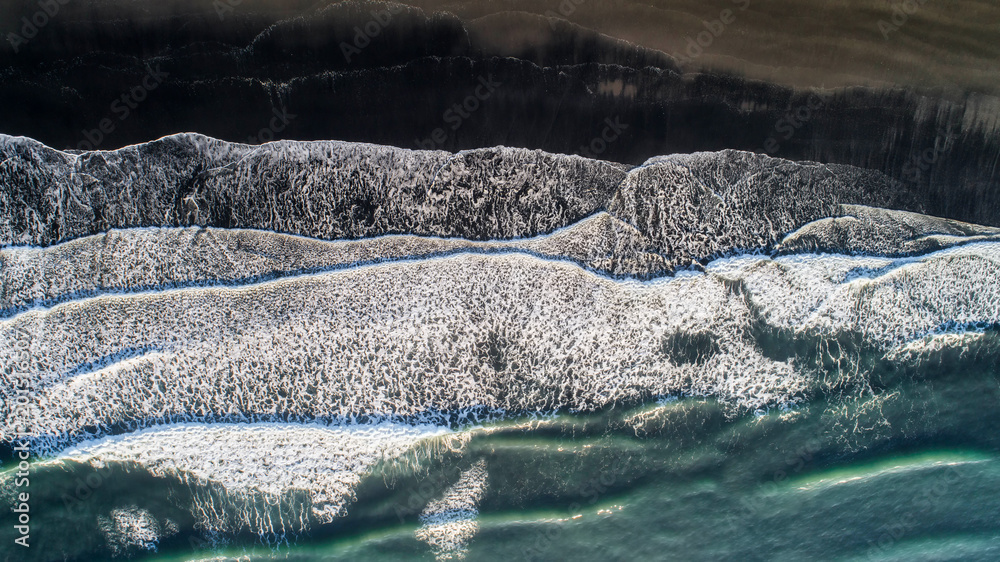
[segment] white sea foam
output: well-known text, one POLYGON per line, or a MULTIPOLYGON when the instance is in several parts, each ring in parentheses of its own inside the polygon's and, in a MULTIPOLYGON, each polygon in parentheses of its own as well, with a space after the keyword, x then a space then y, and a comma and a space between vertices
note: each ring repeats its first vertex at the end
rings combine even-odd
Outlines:
POLYGON ((176 534, 179 530, 177 524, 168 519, 160 521, 147 510, 131 506, 112 510, 107 516, 98 516, 98 527, 105 538, 110 551, 115 556, 122 556, 131 554, 137 550, 156 551, 159 539, 176 534))
POLYGON ((162 290, 173 286, 244 283, 254 279, 292 275, 305 271, 329 270, 361 264, 425 257, 460 251, 500 252, 521 250, 549 258, 571 260, 596 270, 620 274, 641 274, 666 269, 664 257, 642 251, 641 236, 633 227, 603 212, 552 233, 525 239, 487 241, 403 235, 344 241, 327 241, 264 231, 240 229, 168 228, 133 228, 84 237, 49 247, 0 247, 0 312, 102 293, 162 290))
MULTIPOLYGON (((5 421, 5 433, 20 424, 32 429, 40 449, 53 451, 78 438, 83 427, 138 427, 166 419, 349 419, 359 416, 443 420, 433 412, 590 410, 618 402, 671 394, 713 396, 750 409, 787 404, 809 392, 812 372, 763 355, 749 328, 756 322, 821 338, 855 332, 876 348, 888 349, 943 329, 1000 321, 1000 244, 984 242, 905 260, 836 256, 747 257, 708 265, 707 274, 691 274, 645 283, 612 281, 566 263, 513 254, 491 256, 475 254, 356 268, 334 273, 303 276, 239 288, 204 288, 93 298, 22 314, 0 323, 0 361, 31 377, 34 400, 5 421), (145 350, 116 362, 107 360, 136 349, 145 350)), ((13 396, 13 384, 4 380, 0 392, 13 396)))
MULTIPOLYGON (((185 289, 123 297, 99 297, 23 314, 0 324, 0 338, 22 339, 31 351, 24 366, 36 384, 35 401, 23 410, 36 435, 64 439, 87 427, 123 423, 128 426, 172 416, 195 418, 229 416, 266 419, 270 416, 348 418, 359 415, 420 417, 430 412, 483 408, 493 411, 593 410, 616 401, 680 392, 721 397, 750 406, 783 401, 805 389, 807 381, 787 363, 764 358, 741 330, 750 322, 749 311, 724 284, 708 276, 686 276, 662 284, 619 283, 585 272, 576 266, 517 255, 462 255, 448 258, 365 267, 337 273, 299 277, 242 288, 185 289), (667 341, 689 331, 709 334, 717 341, 716 350, 695 363, 663 352, 667 341), (160 350, 102 367, 81 379, 79 366, 135 348, 160 350)), ((0 352, 5 361, 13 361, 13 344, 0 352)))
POLYGON ((779 328, 822 334, 856 331, 877 347, 889 348, 950 327, 959 328, 976 324, 992 324, 1000 320, 1000 243, 986 242, 950 248, 919 257, 897 259, 832 255, 801 255, 776 258, 743 258, 710 264, 707 269, 723 278, 742 283, 751 302, 768 323, 779 328))
MULTIPOLYGON (((448 433, 447 428, 391 424, 336 426, 262 423, 258 424, 181 424, 145 430, 126 435, 106 438, 66 451, 52 462, 76 461, 99 467, 109 463, 135 463, 154 476, 177 479, 191 484, 195 499, 192 509, 201 529, 224 532, 246 529, 261 533, 277 533, 307 529, 312 522, 327 523, 345 514, 356 487, 366 472, 379 463, 397 458, 419 442, 448 433), (214 485, 225 489, 227 505, 217 505, 219 495, 205 492, 214 485), (295 491, 307 492, 308 500, 305 504, 294 496, 295 491), (275 511, 261 508, 268 505, 281 506, 275 511)), ((139 532, 122 532, 115 536, 131 537, 139 532)), ((141 518, 131 517, 122 521, 146 521, 141 518)), ((120 529, 123 525, 115 523, 108 528, 120 529)), ((153 529, 145 524, 138 527, 153 529)))
POLYGON ((415 533, 415 537, 431 546, 438 560, 460 559, 465 557, 468 543, 478 530, 478 505, 486 491, 488 473, 485 460, 479 460, 473 466, 462 473, 457 482, 447 489, 442 497, 429 503, 419 515, 419 519, 422 525, 415 533))

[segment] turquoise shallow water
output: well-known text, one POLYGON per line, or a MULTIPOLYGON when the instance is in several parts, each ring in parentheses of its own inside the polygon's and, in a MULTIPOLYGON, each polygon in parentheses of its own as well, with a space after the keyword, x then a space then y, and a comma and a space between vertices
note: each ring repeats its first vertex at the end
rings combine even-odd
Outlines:
MULTIPOLYGON (((0 530, 6 560, 104 560, 109 558, 96 515, 123 504, 135 505, 177 525, 179 532, 156 543, 154 552, 138 547, 118 552, 119 558, 171 561, 203 559, 298 560, 435 560, 435 550, 419 539, 420 509, 476 462, 485 463, 487 483, 472 537, 457 554, 472 560, 721 560, 995 560, 1000 552, 1000 436, 1000 379, 994 353, 981 353, 945 362, 929 362, 914 370, 880 373, 877 386, 843 389, 791 410, 738 414, 715 401, 691 398, 620 407, 593 414, 517 420, 466 430, 467 444, 458 452, 427 445, 422 453, 375 466, 361 482, 345 516, 301 534, 218 536, 199 531, 190 513, 193 499, 211 496, 218 510, 235 509, 232 498, 209 484, 152 476, 140 465, 111 464, 99 472, 78 463, 53 463, 35 469, 31 546, 29 557, 11 550, 11 529, 0 530), (88 479, 95 484, 86 498, 67 502, 88 479)), ((270 512, 277 517, 295 517, 294 509, 277 505, 270 512)))

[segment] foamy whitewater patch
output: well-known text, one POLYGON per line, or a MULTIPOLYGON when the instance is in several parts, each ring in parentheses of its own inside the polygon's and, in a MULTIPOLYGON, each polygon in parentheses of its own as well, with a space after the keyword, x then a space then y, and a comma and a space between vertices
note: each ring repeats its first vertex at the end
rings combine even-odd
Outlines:
POLYGON ((907 342, 894 348, 887 353, 886 358, 899 363, 914 364, 925 364, 933 362, 941 364, 975 358, 987 354, 996 356, 996 352, 990 353, 997 348, 997 332, 990 333, 983 331, 970 330, 959 332, 946 332, 932 335, 919 339, 907 342))
POLYGON ((488 473, 485 460, 479 460, 473 466, 462 473, 457 482, 447 489, 442 497, 429 503, 419 515, 419 519, 422 525, 415 533, 416 537, 430 546, 438 560, 463 559, 467 552, 467 544, 475 535, 478 530, 478 505, 486 491, 488 473))
POLYGON ((813 251, 823 251, 849 254, 914 255, 972 242, 1000 239, 1000 229, 904 211, 853 205, 842 205, 840 216, 824 218, 805 225, 785 237, 776 248, 783 253, 803 253, 813 251))
MULTIPOLYGON (((748 256, 710 263, 706 273, 687 273, 650 282, 617 281, 587 272, 576 265, 517 254, 491 255, 473 254, 376 265, 239 287, 198 288, 88 299, 24 313, 0 323, 0 363, 26 376, 33 386, 29 402, 0 426, 6 436, 19 426, 30 428, 37 450, 54 452, 88 435, 85 428, 130 430, 168 421, 241 421, 387 419, 401 418, 450 423, 471 410, 500 416, 520 412, 585 411, 667 395, 712 396, 745 409, 790 405, 808 395, 816 372, 792 358, 768 357, 754 335, 762 328, 784 330, 818 341, 852 333, 882 352, 940 331, 1000 322, 1000 243, 978 243, 907 259, 812 255, 779 257, 748 256)), ((0 381, 6 404, 16 393, 10 378, 0 381)))
POLYGON ((9 431, 16 422, 32 429, 38 449, 54 451, 80 438, 85 427, 132 429, 165 420, 351 419, 360 416, 421 418, 433 412, 541 412, 597 409, 619 401, 638 401, 659 395, 681 393, 718 396, 749 407, 787 402, 808 388, 808 374, 796 372, 791 363, 764 358, 745 329, 753 320, 740 295, 712 276, 688 275, 650 284, 615 282, 564 262, 551 262, 527 256, 465 254, 447 258, 371 266, 333 273, 292 278, 240 288, 204 288, 94 298, 21 314, 0 324, 0 362, 17 362, 34 383, 33 400, 4 426, 9 431), (82 377, 79 368, 127 349, 161 349, 105 366, 82 377), (707 342, 702 354, 683 350, 690 332, 707 342))
POLYGON ((835 255, 796 255, 771 259, 764 257, 744 257, 713 262, 706 269, 710 273, 739 284, 746 294, 749 303, 769 325, 802 333, 830 334, 856 332, 873 345, 884 350, 943 330, 978 324, 993 324, 1000 320, 1000 243, 984 242, 946 249, 919 257, 897 259, 835 255))
MULTIPOLYGON (((602 211, 547 234, 532 237, 488 241, 408 235, 389 235, 357 240, 329 241, 262 230, 206 228, 131 228, 87 236, 47 247, 0 247, 0 316, 7 316, 34 306, 51 306, 57 303, 105 293, 125 293, 189 286, 239 284, 299 274, 396 260, 425 258, 465 251, 492 253, 519 251, 551 259, 566 259, 604 274, 647 278, 667 273, 682 260, 656 249, 650 231, 643 231, 624 220, 602 211)), ((857 222, 853 217, 822 219, 790 234, 775 248, 783 254, 799 247, 798 255, 816 249, 855 255, 871 241, 869 254, 896 255, 925 253, 949 246, 965 244, 1000 236, 1000 230, 899 211, 847 205, 840 210, 869 218, 863 234, 837 235, 839 225, 857 222), (889 228, 902 218, 910 227, 896 231, 889 228)), ((710 253, 724 248, 711 246, 710 253)), ((692 247, 688 253, 701 255, 692 247)))
POLYGON ((127 435, 106 438, 62 453, 54 462, 75 461, 101 467, 108 463, 133 463, 154 476, 180 479, 199 489, 220 485, 227 495, 228 505, 212 505, 218 499, 211 494, 196 494, 194 513, 202 529, 227 532, 243 528, 262 533, 306 530, 312 522, 327 523, 344 514, 358 484, 365 473, 378 463, 399 457, 420 441, 448 433, 447 428, 393 424, 334 426, 311 424, 264 424, 180 424, 141 431, 127 435), (254 507, 257 498, 270 505, 295 502, 295 492, 306 492, 308 499, 304 506, 290 506, 276 515, 254 507))
POLYGON ((399 235, 392 235, 359 240, 327 241, 259 230, 200 228, 133 228, 84 237, 49 247, 0 247, 0 315, 9 315, 34 305, 50 306, 58 302, 105 293, 124 293, 202 285, 224 285, 395 260, 431 257, 464 251, 493 253, 521 251, 553 259, 568 259, 594 270, 615 274, 647 275, 668 270, 664 257, 646 252, 640 234, 634 227, 602 212, 554 232, 525 239, 490 241, 399 235))
POLYGON ((112 510, 108 516, 98 516, 98 527, 103 535, 113 556, 125 556, 140 550, 155 551, 160 539, 176 534, 179 530, 176 523, 168 519, 160 522, 149 511, 133 506, 112 510))

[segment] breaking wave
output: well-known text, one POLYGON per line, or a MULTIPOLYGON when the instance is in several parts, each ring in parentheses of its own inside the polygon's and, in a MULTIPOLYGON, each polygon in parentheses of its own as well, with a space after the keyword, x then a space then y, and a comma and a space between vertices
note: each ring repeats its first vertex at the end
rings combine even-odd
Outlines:
MULTIPOLYGON (((801 164, 733 151, 656 158, 637 168, 504 147, 450 155, 344 143, 279 143, 258 148, 184 135, 113 152, 66 154, 20 139, 1 139, 24 178, 14 180, 27 206, 2 198, 0 266, 0 457, 11 460, 15 441, 29 443, 42 473, 113 471, 164 482, 183 509, 159 510, 135 502, 96 509, 91 520, 112 556, 130 556, 194 532, 205 549, 246 532, 279 543, 353 515, 383 521, 394 481, 411 482, 423 471, 452 469, 398 517, 417 526, 409 536, 441 559, 462 557, 480 528, 479 509, 510 491, 491 469, 496 460, 475 445, 520 425, 544 435, 565 416, 642 437, 684 425, 680 403, 708 419, 757 419, 776 412, 791 419, 834 397, 862 401, 861 412, 891 408, 893 394, 879 394, 900 377, 932 378, 950 361, 996 366, 1000 318, 1000 230, 916 213, 923 204, 882 176, 854 168, 801 164)), ((12 470, 0 476, 0 493, 9 494, 12 470)))

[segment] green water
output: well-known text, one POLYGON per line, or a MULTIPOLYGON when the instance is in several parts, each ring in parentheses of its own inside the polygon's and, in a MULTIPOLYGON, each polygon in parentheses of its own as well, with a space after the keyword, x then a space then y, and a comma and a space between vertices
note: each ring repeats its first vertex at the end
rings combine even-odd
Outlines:
POLYGON ((124 504, 136 505, 179 524, 180 532, 159 542, 156 552, 132 551, 119 558, 172 561, 225 557, 264 560, 435 560, 434 552, 415 537, 420 509, 474 462, 484 459, 488 472, 487 492, 479 507, 478 530, 463 554, 470 560, 1000 560, 1000 381, 994 357, 980 354, 965 360, 928 364, 917 371, 885 373, 876 386, 821 396, 792 411, 737 415, 714 401, 693 398, 544 420, 521 419, 476 429, 462 452, 433 452, 378 466, 361 484, 346 517, 296 536, 262 538, 251 534, 228 536, 221 543, 197 530, 188 508, 195 493, 215 493, 221 506, 227 501, 224 492, 172 479, 153 477, 139 466, 110 466, 88 498, 67 505, 62 499, 92 474, 92 468, 56 463, 37 468, 33 478, 32 546, 28 552, 10 550, 10 530, 1 530, 6 560, 110 560, 94 515, 124 504))

